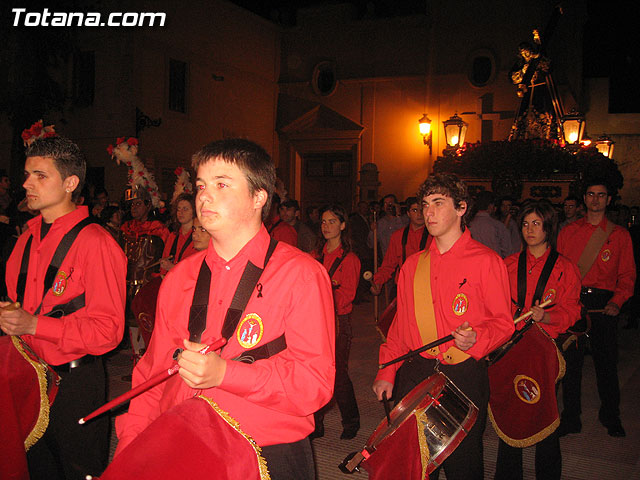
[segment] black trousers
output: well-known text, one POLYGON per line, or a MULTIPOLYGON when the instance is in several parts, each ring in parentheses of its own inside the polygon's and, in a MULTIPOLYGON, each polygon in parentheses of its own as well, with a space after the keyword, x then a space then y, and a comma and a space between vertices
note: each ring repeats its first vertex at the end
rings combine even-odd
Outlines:
MULTIPOLYGON (((337 316, 336 335, 335 358, 336 369, 334 389, 334 397, 340 411, 343 428, 359 428, 360 424, 360 416, 353 385, 350 379, 348 369, 348 364, 352 339, 352 335, 351 315, 341 315, 337 316)), ((322 409, 315 414, 315 421, 319 425, 323 422, 325 409, 322 409)))
MULTIPOLYGON (((596 374, 597 387, 601 403, 599 418, 604 425, 619 422, 620 410, 620 393, 617 369, 618 356, 617 333, 618 318, 598 313, 594 313, 590 315, 592 324, 588 339, 582 336, 564 352, 566 363, 566 372, 563 381, 563 408, 562 417, 564 421, 577 422, 580 418, 581 412, 581 391, 582 371, 586 342, 589 341, 596 374)), ((605 297, 597 298, 593 295, 584 296, 580 297, 588 309, 600 309, 606 305, 605 297)))
MULTIPOLYGON (((536 479, 541 480, 560 480, 562 471, 562 462, 559 438, 556 431, 535 445, 535 465, 536 479)), ((510 446, 501 439, 499 439, 498 453, 494 480, 523 480, 522 449, 510 446)))
POLYGON ((266 460, 269 473, 272 480, 315 480, 315 472, 313 456, 310 442, 308 438, 305 438, 297 442, 267 446, 261 447, 262 451, 262 455, 266 460))
MULTIPOLYGON (((484 360, 478 361, 470 358, 460 364, 452 365, 439 364, 439 370, 447 376, 479 409, 478 418, 468 434, 460 444, 442 464, 448 480, 482 480, 484 476, 483 449, 482 436, 485 429, 489 396, 489 383, 486 364, 484 360)), ((425 379, 434 374, 435 360, 417 356, 401 365, 396 375, 393 398, 397 402, 407 395, 411 390, 425 379)), ((438 480, 440 467, 429 476, 430 480, 438 480)))
POLYGON ((106 396, 105 372, 102 358, 97 358, 93 363, 85 364, 64 373, 60 373, 61 381, 59 390, 50 411, 49 425, 44 435, 27 453, 27 458, 31 480, 85 479, 86 475, 100 475, 106 467, 109 453, 109 418, 106 414, 83 425, 78 425, 78 419, 88 414, 105 403, 106 396))

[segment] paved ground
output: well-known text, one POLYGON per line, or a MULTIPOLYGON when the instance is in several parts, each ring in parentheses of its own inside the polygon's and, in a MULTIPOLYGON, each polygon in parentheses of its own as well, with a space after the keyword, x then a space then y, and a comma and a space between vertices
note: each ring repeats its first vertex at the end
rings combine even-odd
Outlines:
MULTIPOLYGON (((619 331, 620 345, 620 365, 619 370, 622 395, 622 421, 627 433, 626 438, 613 438, 608 436, 604 427, 599 424, 597 417, 599 402, 595 384, 593 364, 589 357, 585 359, 583 387, 583 430, 581 434, 566 436, 561 441, 563 460, 563 479, 571 480, 586 479, 640 479, 640 417, 635 410, 637 401, 640 397, 640 330, 621 330, 619 331)), ((325 415, 325 437, 312 441, 317 464, 317 476, 318 480, 345 479, 350 477, 339 471, 337 467, 347 454, 362 448, 377 425, 384 418, 384 410, 376 400, 370 388, 376 372, 377 352, 381 339, 375 328, 372 303, 364 303, 354 307, 354 339, 350 365, 351 377, 355 386, 361 414, 362 427, 356 438, 348 441, 338 439, 341 429, 339 412, 335 406, 325 415)), ((129 383, 120 378, 131 371, 131 361, 128 351, 115 351, 109 358, 107 363, 110 382, 110 397, 116 396, 129 389, 129 383)), ((493 478, 498 438, 489 424, 485 432, 485 479, 493 478)), ((534 448, 527 448, 524 454, 525 479, 535 478, 533 467, 534 448)), ((367 474, 357 472, 350 476, 355 479, 367 479, 367 474)), ((112 443, 112 451, 117 441, 114 436, 112 443)))

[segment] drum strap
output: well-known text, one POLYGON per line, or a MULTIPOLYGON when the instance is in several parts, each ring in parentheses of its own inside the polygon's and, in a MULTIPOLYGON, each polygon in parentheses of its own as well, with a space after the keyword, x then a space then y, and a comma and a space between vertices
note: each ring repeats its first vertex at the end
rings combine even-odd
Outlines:
MULTIPOLYGON (((420 256, 414 277, 414 303, 415 315, 422 342, 425 345, 438 339, 438 335, 432 296, 430 278, 430 260, 429 251, 425 251, 420 256)), ((443 353, 444 359, 447 364, 457 364, 469 358, 469 355, 453 346, 443 353)), ((440 352, 440 348, 436 347, 427 351, 430 355, 437 357, 440 352)))
POLYGON ((586 276, 591 267, 595 261, 600 250, 614 229, 615 228, 615 224, 607 220, 606 229, 604 230, 598 227, 594 231, 588 241, 577 263, 582 279, 586 276))
POLYGON ((268 229, 268 233, 271 234, 279 224, 280 224, 284 221, 281 219, 280 219, 268 229))
MULTIPOLYGON (((347 252, 343 250, 343 254, 335 259, 330 268, 328 271, 329 278, 332 278, 333 274, 335 273, 342 262, 347 255, 348 252, 347 252)), ((318 261, 322 264, 324 265, 324 255, 322 255, 318 261)))
MULTIPOLYGON (((257 267, 248 261, 235 292, 230 306, 227 311, 222 329, 222 336, 228 340, 234 333, 253 291, 258 284, 260 277, 277 245, 278 241, 272 238, 266 253, 263 269, 257 267)), ((206 325, 211 277, 211 272, 204 258, 203 260, 196 284, 190 312, 188 328, 191 342, 199 342, 206 325)), ((255 357, 259 357, 254 351, 263 352, 268 357, 286 348, 284 335, 258 348, 244 352, 243 357, 253 352, 255 357)), ((262 296, 260 287, 258 296, 262 296)), ((259 358, 268 358, 264 355, 259 358)))
MULTIPOLYGON (((79 222, 70 230, 64 235, 55 251, 45 276, 43 293, 43 297, 39 305, 33 314, 38 315, 47 292, 54 281, 56 275, 63 261, 78 235, 85 227, 93 222, 93 218, 89 216, 79 222)), ((16 301, 23 303, 26 286, 30 253, 33 235, 30 235, 25 246, 21 262, 21 268, 17 284, 17 297, 16 301)))
MULTIPOLYGON (((406 246, 408 241, 408 237, 410 225, 406 226, 403 232, 402 239, 402 264, 404 264, 406 260, 406 246)), ((421 239, 419 246, 419 251, 424 250, 428 237, 428 231, 426 227, 422 227, 423 231, 421 239)))
MULTIPOLYGON (((518 302, 517 301, 518 308, 516 312, 515 317, 520 315, 525 306, 525 302, 527 286, 527 282, 526 259, 527 251, 525 248, 519 255, 517 277, 518 282, 517 286, 518 302)), ((535 305, 535 302, 541 300, 546 285, 558 258, 558 252, 552 248, 540 274, 532 300, 532 305, 535 305)))
POLYGON ((180 231, 178 231, 175 238, 170 251, 170 256, 172 256, 175 264, 181 260, 184 253, 192 241, 192 237, 190 234, 187 239, 183 245, 180 252, 177 257, 175 256, 177 249, 178 240, 180 235, 180 231))

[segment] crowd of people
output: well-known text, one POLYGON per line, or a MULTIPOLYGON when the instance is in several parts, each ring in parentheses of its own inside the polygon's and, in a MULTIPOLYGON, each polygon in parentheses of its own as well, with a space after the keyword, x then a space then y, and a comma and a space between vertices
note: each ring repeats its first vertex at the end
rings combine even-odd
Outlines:
MULTIPOLYGON (((148 429, 157 428, 189 400, 194 415, 219 415, 254 448, 255 459, 233 458, 277 479, 315 478, 311 440, 324 435, 323 413, 334 397, 342 418, 341 440, 354 438, 360 427, 360 412, 349 373, 353 305, 383 294, 394 310, 378 355, 381 365, 451 333, 453 340, 380 370, 372 387, 377 399, 399 401, 431 375, 441 372, 479 408, 475 425, 432 477, 443 467, 448 479, 481 479, 484 475, 482 436, 488 417, 500 438, 495 478, 522 478, 522 447, 536 445, 536 478, 559 479, 563 473, 559 437, 581 432, 581 376, 585 351, 591 349, 601 402, 599 419, 612 437, 626 436, 620 418, 616 336, 618 318, 626 315, 628 328, 637 328, 634 251, 638 248, 637 209, 608 209, 615 192, 600 178, 587 179, 583 197, 568 196, 561 207, 541 198, 521 202, 483 190, 472 199, 465 183, 453 174, 431 174, 415 194, 401 203, 391 193, 378 202, 359 201, 350 215, 344 205, 308 205, 304 212, 276 177, 274 164, 261 146, 247 140, 231 139, 212 142, 193 155, 194 192, 181 192, 160 212, 146 189, 129 186, 120 202, 112 202, 104 188, 84 189, 86 163, 76 144, 60 136, 37 139, 26 148, 24 198, 11 191, 6 172, 0 172, 0 212, 2 216, 2 264, 6 266, 0 326, 4 334, 16 337, 63 379, 48 416, 48 427, 22 461, 0 462, 0 472, 35 478, 81 478, 106 471, 108 456, 108 416, 78 426, 77 411, 90 411, 106 401, 103 355, 124 342, 131 346, 135 362, 131 386, 141 386, 177 361, 180 373, 133 399, 127 413, 117 418, 118 448, 104 479, 124 473, 145 453, 148 429), (543 370, 522 376, 523 355, 543 370), (523 422, 517 433, 501 419, 504 412, 523 422), (560 414, 555 394, 563 370, 563 410, 560 414), (538 402, 541 392, 552 391, 553 402, 538 402), (491 356, 504 345, 512 345, 498 357, 491 356), (369 281, 363 280, 363 271, 376 271, 369 281), (525 312, 529 319, 513 324, 525 312)), ((196 446, 177 453, 187 477, 199 451, 196 446)))

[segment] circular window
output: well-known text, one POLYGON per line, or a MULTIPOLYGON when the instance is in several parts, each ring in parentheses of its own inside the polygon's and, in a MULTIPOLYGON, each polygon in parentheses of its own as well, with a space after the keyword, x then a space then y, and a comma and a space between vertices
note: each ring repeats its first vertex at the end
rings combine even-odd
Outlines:
POLYGON ((469 57, 467 64, 467 77, 471 84, 476 87, 483 87, 491 83, 495 79, 497 68, 495 56, 492 52, 486 49, 481 49, 473 52, 469 57))
POLYGON ((322 96, 328 96, 333 94, 337 86, 337 79, 335 71, 335 67, 333 63, 328 61, 324 61, 317 64, 314 68, 312 78, 312 87, 315 93, 322 96))

